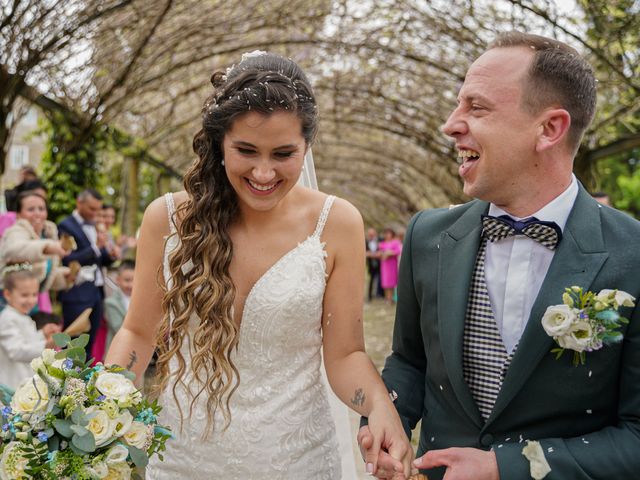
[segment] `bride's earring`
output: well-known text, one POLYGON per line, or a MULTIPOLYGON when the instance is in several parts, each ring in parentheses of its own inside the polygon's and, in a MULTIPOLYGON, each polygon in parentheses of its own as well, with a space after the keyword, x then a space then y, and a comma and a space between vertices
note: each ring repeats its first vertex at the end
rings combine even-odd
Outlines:
POLYGON ((221 165, 224 166, 225 164, 225 162, 223 158, 221 161, 221 165))

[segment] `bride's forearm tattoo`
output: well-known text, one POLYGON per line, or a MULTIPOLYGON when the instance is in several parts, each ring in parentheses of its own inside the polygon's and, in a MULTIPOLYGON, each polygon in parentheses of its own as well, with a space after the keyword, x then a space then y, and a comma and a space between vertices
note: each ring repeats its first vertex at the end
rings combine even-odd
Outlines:
POLYGON ((129 355, 130 360, 126 367, 127 370, 130 370, 134 365, 137 361, 137 355, 135 351, 132 351, 129 355))
POLYGON ((364 404, 366 397, 362 388, 359 388, 355 390, 354 396, 351 400, 351 403, 355 406, 360 406, 364 405, 364 404))

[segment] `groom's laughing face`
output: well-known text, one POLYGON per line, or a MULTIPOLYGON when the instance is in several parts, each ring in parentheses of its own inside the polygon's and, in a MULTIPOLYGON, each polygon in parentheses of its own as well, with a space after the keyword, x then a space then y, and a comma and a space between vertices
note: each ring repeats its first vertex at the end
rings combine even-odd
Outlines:
POLYGON ((498 205, 509 205, 526 186, 532 169, 535 163, 534 159, 536 135, 536 118, 524 109, 521 101, 527 72, 533 58, 532 51, 524 47, 493 48, 478 58, 469 69, 458 97, 458 105, 442 128, 443 132, 455 139, 459 164, 459 173, 464 183, 464 192, 470 196, 492 202, 498 205))

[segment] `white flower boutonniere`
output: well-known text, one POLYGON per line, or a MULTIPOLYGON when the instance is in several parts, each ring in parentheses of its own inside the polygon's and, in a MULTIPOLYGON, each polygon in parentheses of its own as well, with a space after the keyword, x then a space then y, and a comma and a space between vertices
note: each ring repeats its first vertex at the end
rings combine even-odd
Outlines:
POLYGON ((635 306, 635 298, 625 291, 605 289, 596 294, 589 291, 585 291, 580 287, 575 286, 565 289, 563 296, 563 304, 548 307, 542 319, 542 325, 546 333, 556 341, 558 348, 551 349, 558 360, 566 349, 573 350, 573 362, 575 366, 586 363, 586 352, 598 350, 604 346, 620 342, 623 338, 623 334, 617 330, 624 324, 628 324, 628 320, 620 315, 618 311, 620 306, 631 307, 635 306))

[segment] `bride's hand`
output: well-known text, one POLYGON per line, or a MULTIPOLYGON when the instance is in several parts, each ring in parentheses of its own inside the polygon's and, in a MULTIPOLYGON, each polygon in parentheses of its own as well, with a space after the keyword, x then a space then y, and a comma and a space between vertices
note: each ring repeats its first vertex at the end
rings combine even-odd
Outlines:
POLYGON ((368 435, 358 435, 361 446, 365 451, 365 460, 368 473, 376 473, 381 453, 388 452, 391 458, 386 458, 384 463, 386 464, 385 470, 391 469, 402 478, 409 478, 412 472, 412 462, 414 458, 414 453, 394 406, 389 404, 374 407, 368 418, 368 432, 362 428, 361 432, 365 431, 368 435))

